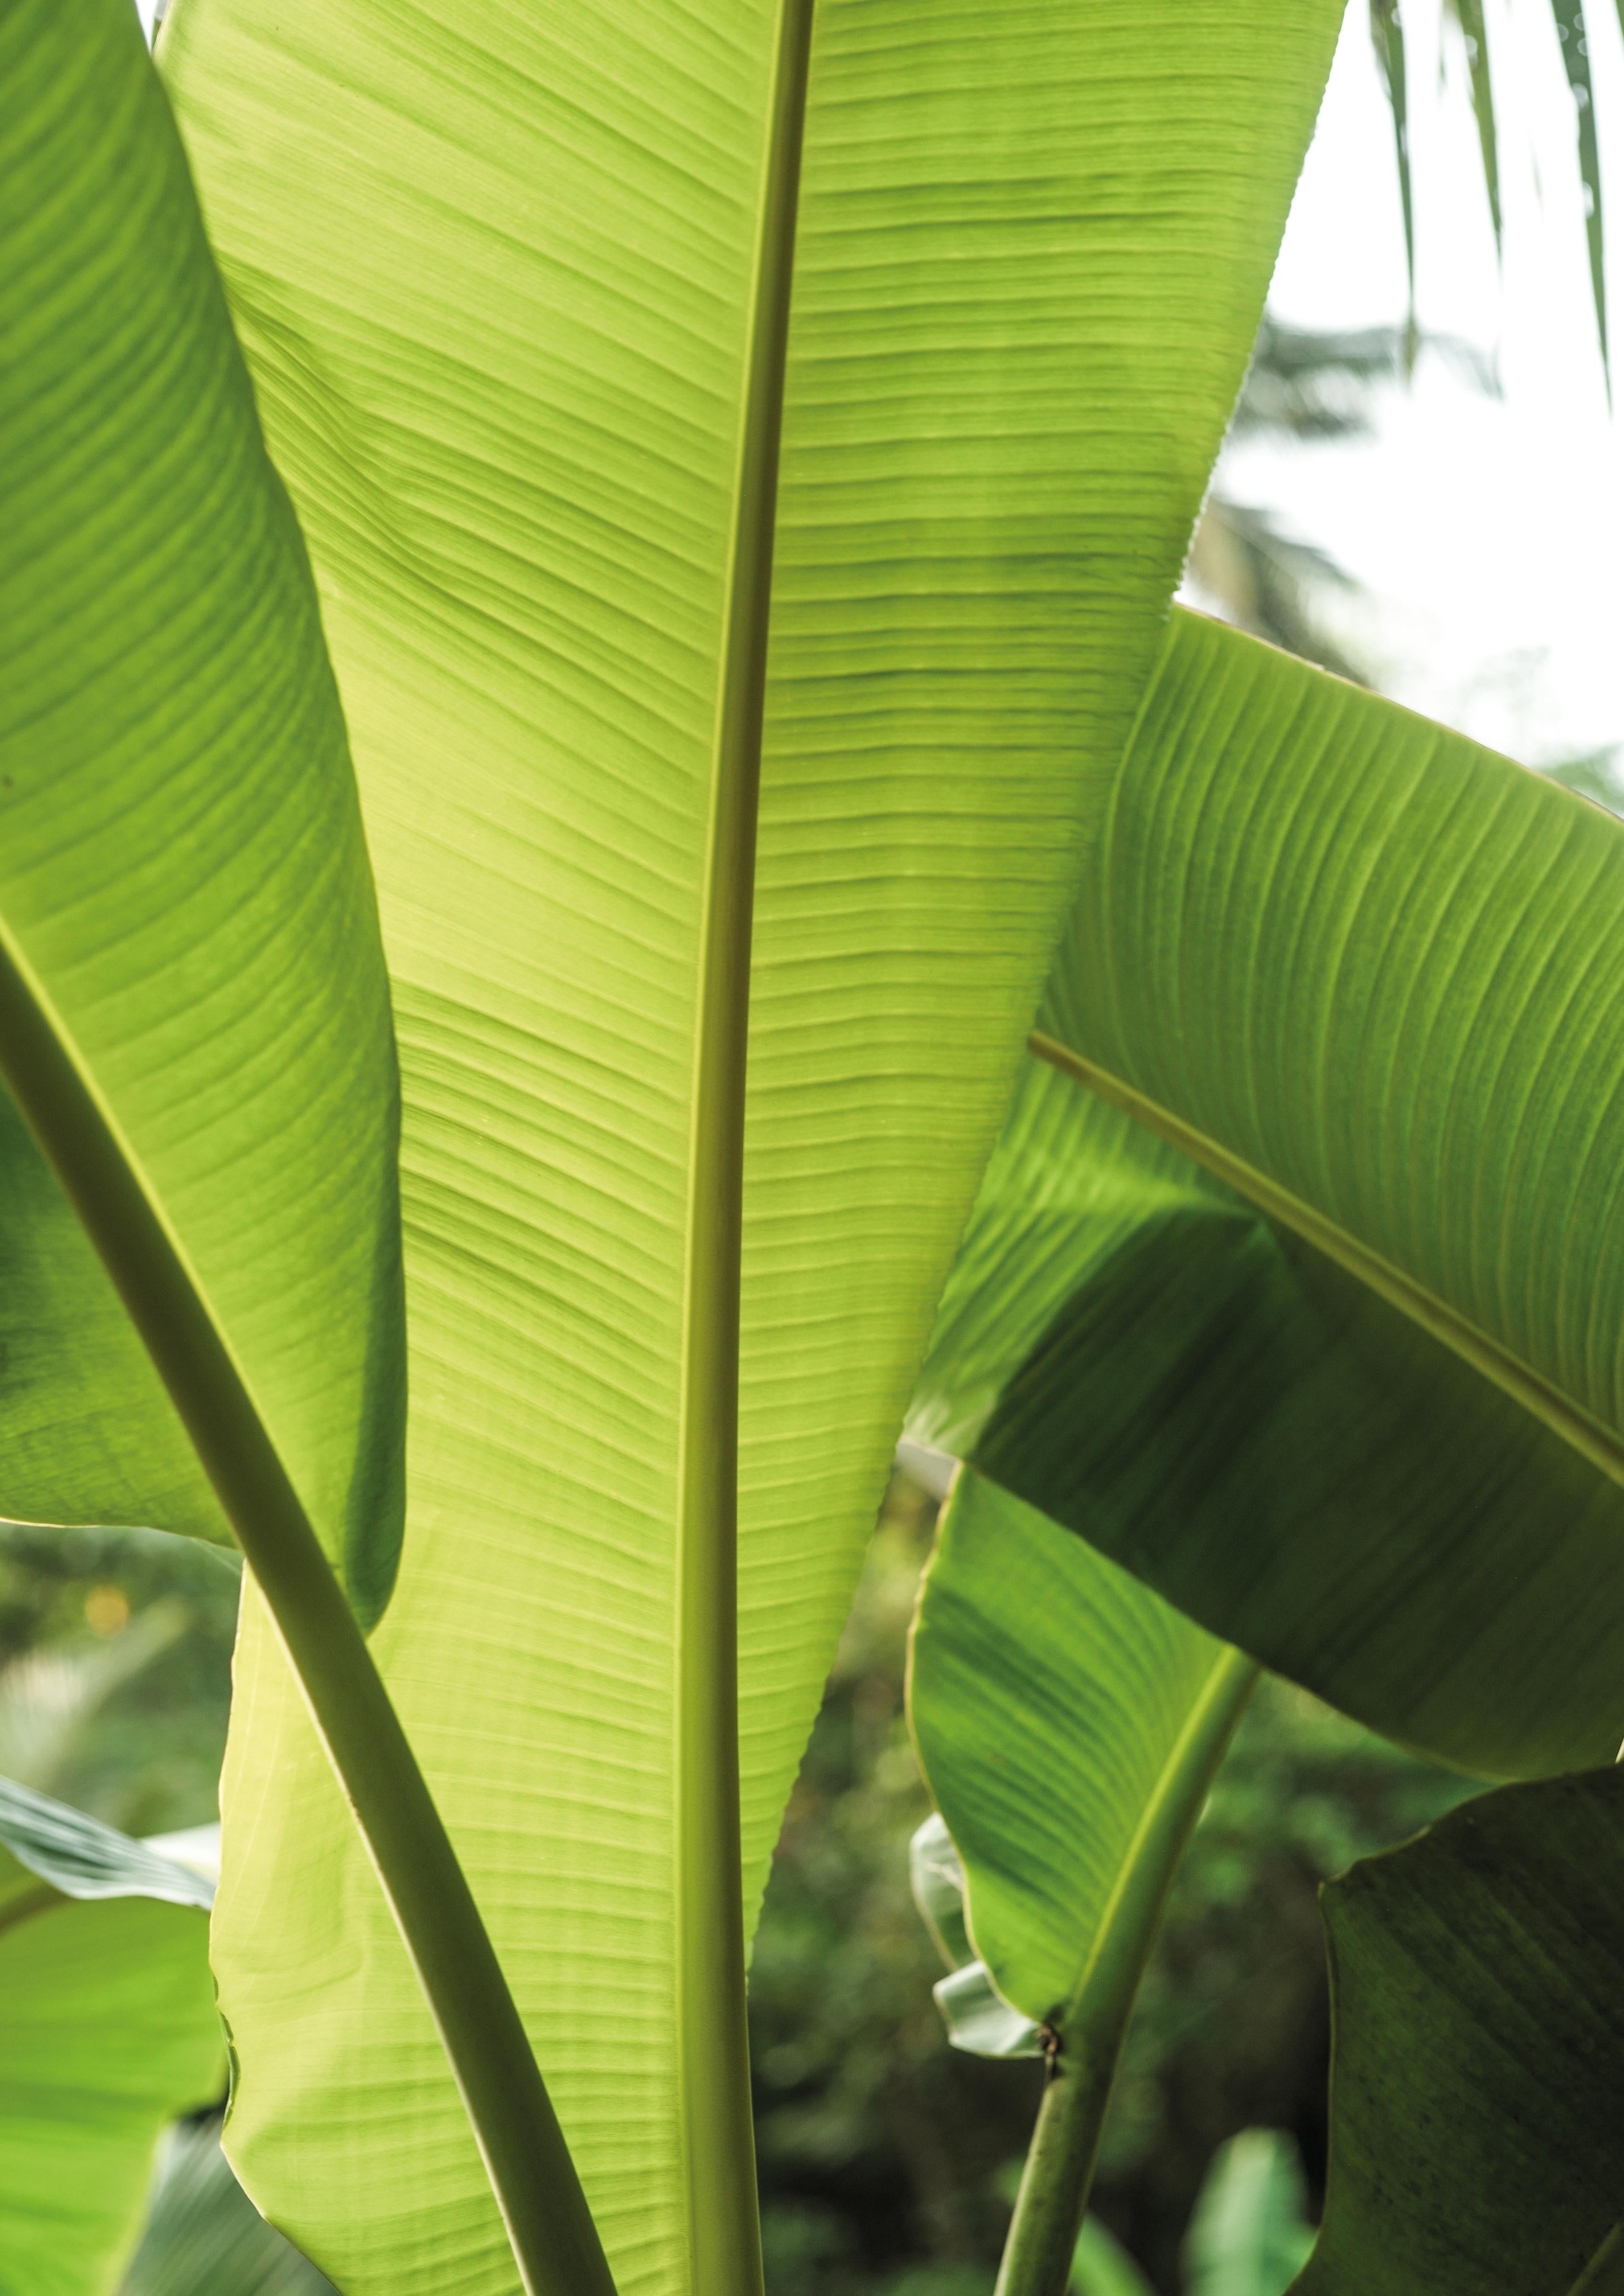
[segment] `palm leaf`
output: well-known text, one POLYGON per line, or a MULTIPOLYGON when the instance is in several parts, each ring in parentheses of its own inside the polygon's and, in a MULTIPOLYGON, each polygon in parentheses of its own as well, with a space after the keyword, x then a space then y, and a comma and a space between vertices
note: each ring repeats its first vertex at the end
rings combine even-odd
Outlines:
MULTIPOLYGON (((754 1902, 947 1263, 993 1132, 1087 819, 1126 731, 1244 357, 1335 28, 1325 0, 1228 11, 1160 0, 1152 19, 1024 0, 991 16, 899 0, 821 7, 803 76, 800 13, 750 4, 472 5, 437 20, 372 2, 179 0, 160 42, 272 439, 308 534, 367 809, 402 1045, 413 1393, 407 1562, 376 1644, 512 1971, 625 2290, 753 2284, 738 1899, 754 1902), (739 1833, 733 1824, 732 1270, 740 1251, 739 1833), (807 93, 788 349, 780 344, 803 78, 807 93), (956 1080, 923 1154, 919 1116, 949 1044, 956 1080), (759 856, 749 868, 756 711, 762 724, 759 856), (742 1029, 752 907, 748 1098, 742 1029)), ((353 2295, 508 2287, 503 2239, 403 1965, 276 1651, 250 1611, 229 1767, 218 1963, 243 2070, 226 2141, 250 2188, 353 2295)))
POLYGON ((1611 394, 1611 373, 1606 298, 1603 201, 1596 118, 1588 38, 1582 0, 1553 0, 1557 37, 1575 108, 1579 168, 1585 211, 1588 260, 1599 345, 1611 394))
POLYGON ((1176 616, 1048 993, 1036 1046, 945 1300, 914 1410, 915 1436, 957 1455, 1143 1576, 1204 1626, 1394 1737, 1491 1775, 1536 1774, 1608 1758, 1624 1733, 1624 1603, 1618 1598, 1624 1477, 1624 1203, 1610 1183, 1624 1123, 1624 964, 1614 922, 1624 881, 1624 831, 1596 807, 1457 737, 1212 622, 1176 616))
POLYGON ((1409 146, 1408 97, 1405 37, 1398 0, 1369 0, 1369 19, 1374 50, 1389 104, 1393 127, 1405 245, 1408 303, 1406 333, 1406 367, 1412 370, 1418 341, 1416 303, 1415 233, 1412 168, 1409 146))
POLYGON ((1498 144, 1488 37, 1482 0, 1454 0, 1454 10, 1459 23, 1467 60, 1473 111, 1478 130, 1485 186, 1497 255, 1502 250, 1503 233, 1499 181, 1498 144))

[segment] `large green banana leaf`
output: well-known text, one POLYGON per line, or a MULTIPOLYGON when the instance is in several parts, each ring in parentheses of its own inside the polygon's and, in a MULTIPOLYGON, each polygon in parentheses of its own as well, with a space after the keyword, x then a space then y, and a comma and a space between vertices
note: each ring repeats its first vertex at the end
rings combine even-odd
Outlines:
MULTIPOLYGON (((407 1562, 375 1647, 467 1858, 626 2292, 748 2285, 748 2158, 736 2011, 726 2006, 739 1857, 726 1824, 732 1566, 722 1491, 732 1400, 727 1147, 742 1089, 743 946, 754 906, 744 1165, 739 1652, 745 1890, 753 1904, 946 1266, 994 1132, 1076 864, 1128 726, 1248 343, 1336 27, 1333 0, 947 10, 922 0, 824 0, 816 15, 759 0, 476 0, 439 13, 383 0, 177 0, 160 45, 271 438, 309 538, 366 808, 401 1038, 413 1396, 407 1562), (770 611, 755 882, 750 860, 754 689, 765 648, 770 611)), ((242 2070, 226 2141, 253 2193, 354 2296, 506 2290, 504 2244, 411 1980, 266 1624, 250 1603, 240 1654, 217 1956, 242 2070)))
POLYGON ((152 1849, 29 1790, 0 1779, 0 2296, 102 2296, 115 2282, 138 2233, 160 2134, 169 2120, 212 2103, 225 2084, 225 2057, 208 1959, 209 1882, 152 1849))
POLYGON ((1325 2223, 1294 2296, 1616 2296, 1624 2276, 1624 1775, 1613 1768, 1510 1788, 1469 1800, 1404 1849, 1358 1864, 1323 1892, 1333 1991, 1331 2150, 1325 2223))
MULTIPOLYGON (((962 1862, 968 1943, 998 1996, 1048 2032, 1051 2066, 1011 2234, 1006 2273, 1012 2286, 1063 2288, 1082 2219, 1089 2176, 1128 2022, 1177 1864, 1258 1673, 1255 1664, 1176 1612, 1152 1590, 1048 1519, 968 1471, 961 1471, 939 1525, 910 1644, 909 1711, 924 1775, 962 1862)), ((937 1990, 951 2024, 955 1992, 973 1976, 969 1971, 937 1990)), ((992 2053, 967 2031, 959 2045, 992 2053)))
POLYGON ((1125 1562, 1202 1623, 1387 1734, 1489 1775, 1538 1774, 1611 1758, 1624 1728, 1624 827, 1588 802, 1401 709, 1200 618, 1177 614, 1122 767, 1020 1088, 941 1310, 914 1411, 914 1428, 1125 1562))
MULTIPOLYGON (((175 132, 131 9, 112 0, 15 0, 0 19, 0 329, 7 346, 0 392, 0 1066, 104 1250, 191 1427, 217 1436, 210 1472, 241 1474, 242 1444, 222 1437, 228 1421, 268 1437, 365 1620, 387 1600, 401 1535, 404 1352, 396 1158, 397 1092, 388 991, 352 773, 305 552, 283 489, 270 465, 175 132)), ((13 1107, 0 1104, 0 1509, 13 1518, 138 1522, 224 1537, 223 1513, 112 1288, 13 1107)))

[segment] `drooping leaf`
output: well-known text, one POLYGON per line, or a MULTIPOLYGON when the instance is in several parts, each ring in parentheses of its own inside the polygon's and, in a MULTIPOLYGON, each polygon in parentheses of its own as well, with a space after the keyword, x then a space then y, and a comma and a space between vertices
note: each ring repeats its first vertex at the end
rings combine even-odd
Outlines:
POLYGON ((1047 1054, 1023 1079, 940 1313, 913 1417, 915 1436, 962 1457, 1142 1575, 1192 1617, 1387 1734, 1489 1775, 1538 1774, 1607 1759, 1623 1734, 1624 1202, 1605 1179, 1624 1142, 1624 827, 1595 807, 1484 750, 1212 623, 1176 617, 1033 1039, 1047 1054))
POLYGON ((225 2058, 208 1959, 208 1882, 145 1845, 7 1781, 0 1781, 0 2287, 7 2296, 103 2296, 139 2233, 156 2144, 168 2120, 211 2103, 225 2084, 225 2058))
MULTIPOLYGON (((220 1399, 265 1431, 367 1621, 388 1599, 401 1533, 404 1349, 395 1157, 397 1093, 388 992, 353 777, 306 557, 284 492, 268 462, 176 135, 132 9, 121 0, 18 0, 0 23, 0 326, 8 345, 0 398, 0 622, 6 660, 0 711, 0 1068, 102 1243, 119 1242, 118 1276, 192 1428, 213 1427, 217 1465, 231 1454, 220 1399)), ((0 1104, 0 1511, 36 1521, 126 1521, 224 1537, 223 1512, 108 1278, 14 1108, 0 1104)))
POLYGON ((216 2121, 185 2124, 169 2132, 160 2155, 158 2177, 139 2244, 119 2288, 119 2296, 337 2296, 329 2281, 264 2220, 238 2184, 219 2147, 216 2121))
MULTIPOLYGON (((753 1905, 944 1270, 990 1141, 1085 825, 1126 732, 1250 338, 1335 29, 1327 1, 1081 12, 1039 0, 975 14, 903 0, 826 0, 814 31, 783 393, 772 350, 786 287, 800 18, 755 0, 467 5, 446 17, 376 2, 179 0, 161 43, 273 441, 309 537, 366 805, 402 1037, 414 1403, 407 1567, 378 1645, 522 1997, 624 2290, 747 2284, 740 2036, 725 2063, 710 2037, 737 1874, 726 1824, 730 1561, 722 1516, 694 1513, 684 1461, 725 1463, 730 1398, 725 1156, 742 1078, 742 919, 754 908, 744 1179, 740 1623, 744 1887, 753 1905), (747 870, 750 678, 765 637, 772 436, 783 414, 756 878, 747 870), (919 1111, 951 1045, 955 1086, 923 1141, 919 1111)), ((501 2238, 436 2054, 277 1653, 251 1614, 241 1654, 217 1955, 243 2070, 226 2140, 250 2187, 353 2296, 507 2288, 501 2238)))
MULTIPOLYGON (((909 1657, 909 1715, 926 1780, 963 1867, 964 1947, 976 1958, 936 1990, 956 2045, 986 2054, 1020 2054, 1007 2030, 1016 2011, 1046 2030, 1051 2060, 1049 2078, 1010 2237, 1005 2269, 1012 2288, 1064 2287, 1118 2057, 1177 1863, 1258 1672, 1255 1665, 1178 1615, 1148 1588, 1055 1524, 974 1474, 963 1471, 943 1513, 922 1590, 909 1657)), ((959 1939, 937 1908, 932 1926, 955 1958, 959 1939)))
POLYGON ((1283 2296, 1307 2259, 1316 2237, 1308 2219, 1305 2180, 1294 2142, 1279 2130, 1266 2128, 1246 2129, 1220 2147, 1204 2179, 1183 2246, 1184 2296, 1283 2296))
POLYGON ((1254 1679, 1257 1669, 1174 1611, 1147 1587, 1055 1524, 973 1473, 963 1472, 943 1514, 922 1591, 909 1660, 909 1714, 926 1780, 964 1867, 967 1937, 1006 2001, 1064 2035, 1094 1989, 1109 1982, 1115 1998, 1125 1966, 1138 1971, 1175 1860, 1254 1679))
POLYGON ((57 1892, 81 1901, 140 1896, 208 1910, 215 1898, 215 1885, 189 1864, 183 1864, 65 1805, 10 1780, 0 1778, 0 1841, 14 1864, 57 1892))
POLYGON ((1624 1774, 1615 1768, 1501 1790, 1465 1803, 1404 1849, 1358 1864, 1323 1892, 1333 1993, 1331 2153, 1325 2221, 1315 2251, 1292 2289, 1300 2296, 1572 2296, 1614 2286, 1624 2163, 1624 1774))

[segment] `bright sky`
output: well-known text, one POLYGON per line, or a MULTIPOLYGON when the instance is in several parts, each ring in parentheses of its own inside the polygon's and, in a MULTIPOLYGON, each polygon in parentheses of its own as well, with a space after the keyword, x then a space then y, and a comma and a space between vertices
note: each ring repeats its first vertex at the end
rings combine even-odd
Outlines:
MULTIPOLYGON (((1407 19, 1421 324, 1498 351, 1505 400, 1484 399, 1436 359, 1423 360, 1413 390, 1387 393, 1374 443, 1316 447, 1247 445, 1226 457, 1223 482, 1236 497, 1273 508, 1293 531, 1329 550, 1376 594, 1374 614, 1350 625, 1389 692, 1535 764, 1624 741, 1624 425, 1609 422, 1595 338, 1571 100, 1546 0, 1486 0, 1500 135, 1505 266, 1499 279, 1459 37, 1448 40, 1439 86, 1439 0, 1411 0, 1407 19)), ((1354 0, 1275 275, 1271 304, 1284 320, 1333 329, 1402 320, 1407 290, 1390 119, 1371 53, 1365 6, 1354 0)), ((1588 13, 1611 258, 1615 385, 1624 411, 1624 51, 1612 0, 1590 0, 1588 13)))

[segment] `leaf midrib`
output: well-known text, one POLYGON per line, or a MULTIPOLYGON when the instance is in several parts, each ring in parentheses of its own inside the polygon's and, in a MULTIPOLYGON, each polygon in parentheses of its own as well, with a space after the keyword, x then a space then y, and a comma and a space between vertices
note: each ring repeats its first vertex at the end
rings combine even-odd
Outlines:
POLYGON ((1242 1710, 1262 1670, 1256 1660, 1232 1646, 1221 1647, 1147 1796, 1095 1929, 1090 1949, 1057 2024, 1063 2037, 1080 2030, 1092 2043, 1099 2038, 1095 2027, 1130 2007, 1154 1935, 1160 1909, 1197 1810, 1190 1806, 1198 1793, 1202 1800, 1242 1710))
POLYGON ((1292 1230, 1435 1338, 1522 1406, 1614 1482, 1624 1484, 1624 1440, 1492 1335, 1341 1225, 1123 1079, 1045 1032, 1034 1029, 1028 1040, 1029 1053, 1141 1124, 1228 1185, 1269 1218, 1292 1230))
POLYGON ((737 1693, 737 1480, 744 1119, 752 908, 777 482, 801 144, 807 98, 813 0, 782 0, 762 173, 731 537, 722 618, 706 872, 702 892, 686 1218, 677 1484, 674 1818, 677 2050, 692 2285, 711 2296, 759 2296, 761 2278, 746 2028, 737 1693))

